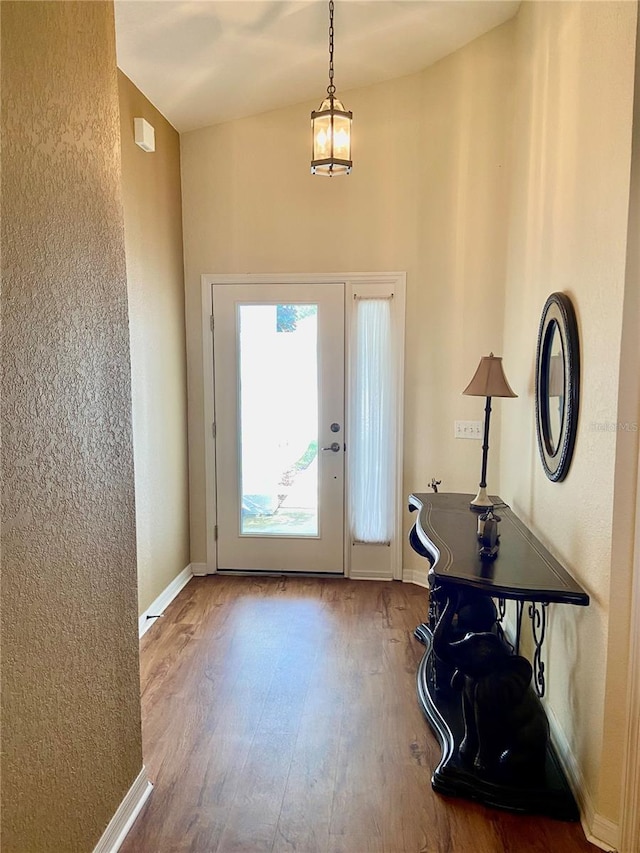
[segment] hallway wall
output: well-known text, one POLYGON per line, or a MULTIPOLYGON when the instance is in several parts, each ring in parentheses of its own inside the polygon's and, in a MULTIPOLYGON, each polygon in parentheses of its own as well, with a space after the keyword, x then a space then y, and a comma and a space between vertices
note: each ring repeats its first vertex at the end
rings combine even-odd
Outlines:
MULTIPOLYGON (((593 833, 615 846, 620 810, 620 785, 624 746, 624 694, 634 502, 628 485, 621 490, 616 459, 626 446, 624 467, 633 471, 633 456, 637 451, 637 433, 616 430, 621 390, 629 364, 622 351, 629 200, 637 4, 625 2, 524 3, 516 19, 516 109, 514 117, 512 192, 510 207, 505 326, 505 360, 520 398, 510 401, 509 418, 503 418, 500 494, 587 590, 592 601, 588 608, 551 607, 545 651, 549 705, 578 763, 574 769, 586 794, 584 808, 593 833), (580 410, 574 456, 567 478, 558 484, 547 479, 539 459, 535 427, 534 384, 536 341, 541 312, 548 295, 556 290, 569 294, 576 310, 581 346, 580 410)), ((637 386, 637 373, 627 377, 637 386)))
MULTIPOLYGON (((407 271, 404 465, 404 493, 423 490, 435 475, 449 491, 476 491, 480 476, 481 442, 454 440, 454 419, 482 419, 482 401, 461 396, 483 354, 501 352, 506 246, 504 223, 508 200, 508 125, 513 93, 513 22, 508 22, 419 74, 340 94, 354 114, 354 172, 347 178, 327 179, 310 175, 309 118, 316 101, 181 135, 182 155, 188 361, 192 561, 205 563, 204 456, 200 275, 208 273, 407 271), (491 322, 485 322, 489 303, 491 322)), ((405 542, 404 567, 422 569, 423 562, 405 542)), ((499 442, 501 405, 496 405, 491 440, 499 442)), ((490 459, 490 480, 497 484, 499 453, 490 459)))
POLYGON ((133 446, 134 452, 139 613, 143 613, 189 563, 189 516, 185 331, 180 156, 180 135, 124 74, 118 70, 124 218, 132 377, 133 446), (134 120, 134 116, 145 118, 155 129, 156 152, 145 152, 134 143, 134 120))
POLYGON ((136 554, 130 370, 113 6, 102 2, 2 2, 2 9, 2 378, 2 827, 1 842, 4 853, 84 853, 91 851, 142 767, 137 629, 136 554))

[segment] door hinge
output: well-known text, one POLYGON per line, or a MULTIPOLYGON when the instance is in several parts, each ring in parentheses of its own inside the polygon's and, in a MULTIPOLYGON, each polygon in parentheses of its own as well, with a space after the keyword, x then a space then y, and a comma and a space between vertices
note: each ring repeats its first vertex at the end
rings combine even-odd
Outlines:
POLYGON ((217 523, 214 527, 214 541, 218 542, 218 526, 217 523))
POLYGON ((213 422, 212 425, 212 435, 215 440, 216 437, 216 433, 217 431, 215 422, 213 422))
POLYGON ((210 316, 210 328, 212 332, 214 329, 214 318, 213 314, 211 315, 210 316))

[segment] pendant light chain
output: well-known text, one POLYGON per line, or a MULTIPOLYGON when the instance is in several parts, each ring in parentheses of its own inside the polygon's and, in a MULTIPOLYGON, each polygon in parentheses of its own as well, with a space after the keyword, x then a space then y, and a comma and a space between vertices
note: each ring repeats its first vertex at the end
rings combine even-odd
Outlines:
POLYGON ((350 174, 352 168, 351 151, 351 130, 352 114, 336 96, 336 88, 334 81, 334 0, 328 0, 329 12, 329 84, 327 88, 327 96, 322 99, 319 109, 311 112, 312 148, 311 174, 330 177, 350 174))
POLYGON ((329 85, 327 88, 327 92, 332 100, 335 93, 336 88, 333 82, 334 74, 333 56, 334 48, 334 28, 333 24, 334 10, 334 0, 330 0, 329 5, 329 85))

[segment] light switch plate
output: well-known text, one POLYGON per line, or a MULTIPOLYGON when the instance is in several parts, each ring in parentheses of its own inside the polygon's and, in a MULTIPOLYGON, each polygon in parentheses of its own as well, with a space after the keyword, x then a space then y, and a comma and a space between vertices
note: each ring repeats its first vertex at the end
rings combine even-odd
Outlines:
POLYGON ((456 420, 454 423, 454 438, 467 439, 482 440, 482 421, 468 421, 456 420))

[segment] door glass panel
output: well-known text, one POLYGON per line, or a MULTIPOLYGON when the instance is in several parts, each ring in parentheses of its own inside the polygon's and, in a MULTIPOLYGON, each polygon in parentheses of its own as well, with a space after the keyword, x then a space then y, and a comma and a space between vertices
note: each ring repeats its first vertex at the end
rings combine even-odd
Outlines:
POLYGON ((240 533, 244 535, 268 536, 318 537, 318 377, 317 332, 318 305, 313 304, 238 305, 239 346, 240 500, 240 533))

